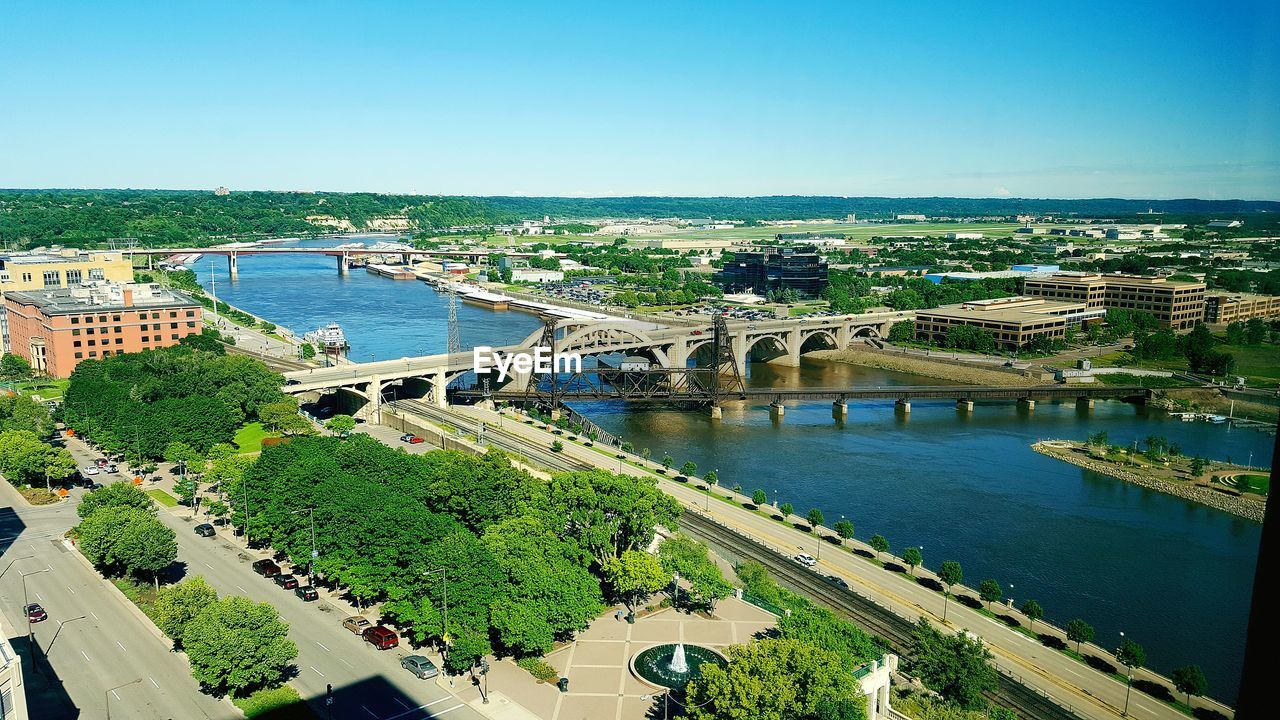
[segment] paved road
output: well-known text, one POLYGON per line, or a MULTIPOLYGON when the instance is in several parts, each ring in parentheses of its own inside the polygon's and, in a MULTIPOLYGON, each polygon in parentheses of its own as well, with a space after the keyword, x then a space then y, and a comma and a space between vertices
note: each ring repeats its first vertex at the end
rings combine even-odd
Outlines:
MULTIPOLYGON (((306 603, 253 572, 249 564, 266 555, 259 551, 247 552, 242 544, 222 534, 212 539, 196 536, 192 527, 203 520, 190 521, 187 508, 178 508, 171 512, 161 509, 158 517, 177 534, 178 562, 185 563, 187 575, 201 575, 222 595, 234 594, 274 605, 290 627, 290 636, 300 649, 296 664, 299 673, 290 683, 325 717, 322 701, 330 684, 334 693, 333 717, 378 720, 421 720, 438 717, 461 720, 481 720, 482 715, 433 681, 418 680, 398 665, 401 657, 412 653, 405 647, 379 652, 339 625, 346 613, 324 600, 306 603)), ((83 468, 93 455, 76 439, 67 445, 83 468)), ((459 688, 464 698, 474 697, 475 690, 459 688)))
MULTIPOLYGON (((22 573, 32 573, 25 578, 31 601, 43 604, 50 619, 33 626, 41 673, 32 672, 29 652, 23 652, 31 719, 107 718, 108 704, 113 717, 146 719, 235 718, 238 712, 225 702, 200 693, 182 656, 169 651, 169 646, 154 636, 137 616, 103 585, 99 577, 59 542, 64 532, 78 521, 74 507, 83 491, 74 491, 70 502, 35 509, 25 505, 10 484, 0 479, 0 572, 0 606, 10 624, 20 633, 25 631, 22 573), (110 688, 135 680, 140 681, 109 693, 110 688)), ((26 648, 25 637, 14 644, 26 648)))
MULTIPOLYGON (((1085 718, 1118 718, 1125 703, 1126 684, 1113 679, 953 600, 947 605, 948 626, 965 628, 983 637, 1001 668, 1085 718)), ((924 613, 937 623, 943 614, 943 596, 899 575, 881 569, 849 553, 829 550, 821 555, 818 571, 843 577, 857 589, 912 621, 924 613)), ((687 506, 708 510, 715 519, 755 537, 789 555, 801 552, 818 554, 816 537, 727 503, 714 500, 684 484, 662 479, 660 485, 687 506)), ((1133 692, 1129 702, 1129 716, 1143 720, 1186 720, 1180 712, 1142 693, 1133 692)), ((566 442, 563 454, 615 471, 644 475, 642 470, 619 463, 607 449, 603 452, 566 442)), ((500 427, 547 447, 554 436, 506 417, 500 427)), ((477 407, 453 407, 452 411, 497 426, 499 414, 477 407)), ((792 517, 793 522, 803 523, 802 518, 792 517)), ((1142 671, 1134 677, 1151 675, 1142 671)))

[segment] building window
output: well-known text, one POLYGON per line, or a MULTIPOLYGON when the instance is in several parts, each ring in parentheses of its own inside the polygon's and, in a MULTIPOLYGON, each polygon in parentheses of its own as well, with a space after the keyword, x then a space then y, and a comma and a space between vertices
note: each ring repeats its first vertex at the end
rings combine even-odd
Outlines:
POLYGON ((150 338, 148 337, 150 336, 142 336, 141 338, 141 342, 144 343, 149 343, 150 338))
POLYGON ((100 315, 97 320, 101 323, 106 323, 107 321, 107 316, 105 315, 100 315))
POLYGON ((177 340, 179 339, 179 335, 177 334, 172 334, 171 337, 171 339, 176 341, 177 340))
POLYGON ((74 340, 76 341, 73 341, 73 347, 81 347, 82 345, 82 341, 78 340, 74 340))
POLYGON ((82 353, 84 352, 75 352, 74 356, 76 360, 80 359, 83 359, 84 354, 82 353))
POLYGON ((59 272, 55 270, 51 271, 45 271, 43 274, 43 281, 44 287, 61 287, 61 282, 59 272))
POLYGON ((172 310, 169 314, 170 319, 171 318, 176 318, 177 316, 177 312, 172 310))
POLYGON ((122 345, 123 343, 123 338, 117 337, 114 341, 116 345, 122 345))
POLYGON ((89 276, 91 280, 105 280, 105 274, 104 269, 100 268, 91 268, 89 271, 89 276))
POLYGON ((89 351, 89 357, 92 358, 97 357, 97 351, 89 351))
POLYGON ((73 336, 79 336, 80 334, 80 329, 78 328, 73 328, 71 332, 73 336))
POLYGON ((86 334, 91 335, 95 334, 95 329, 93 328, 87 328, 86 330, 86 334))
POLYGON ((155 331, 159 331, 161 328, 160 324, 153 324, 152 326, 152 330, 155 331))
POLYGON ((186 323, 186 327, 191 328, 195 328, 196 324, 194 321, 189 321, 186 323))
POLYGON ((186 317, 194 317, 195 314, 193 310, 187 310, 185 314, 186 317))
POLYGON ((178 327, 178 323, 174 322, 175 323, 170 323, 170 329, 177 329, 178 327))
POLYGON ((95 340, 88 340, 88 346, 92 347, 95 346, 96 342, 95 340))
POLYGON ((158 312, 155 312, 151 313, 151 319, 159 319, 160 316, 158 312))
POLYGON ((119 315, 113 315, 112 318, 112 322, 119 323, 121 320, 121 316, 119 315))
POLYGON ((82 280, 82 271, 78 269, 66 270, 66 279, 68 286, 81 284, 82 280))
POLYGON ((71 317, 70 320, 70 324, 75 325, 79 324, 80 320, 78 317, 71 317))

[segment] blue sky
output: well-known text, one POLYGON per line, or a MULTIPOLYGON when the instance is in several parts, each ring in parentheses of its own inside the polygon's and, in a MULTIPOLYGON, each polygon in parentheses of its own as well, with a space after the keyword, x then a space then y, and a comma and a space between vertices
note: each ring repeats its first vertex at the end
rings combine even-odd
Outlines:
POLYGON ((0 187, 128 187, 355 190, 464 194, 575 195, 788 195, 1280 198, 1280 3, 998 2, 558 3, 300 2, 132 3, 12 1, 0 8, 0 187))

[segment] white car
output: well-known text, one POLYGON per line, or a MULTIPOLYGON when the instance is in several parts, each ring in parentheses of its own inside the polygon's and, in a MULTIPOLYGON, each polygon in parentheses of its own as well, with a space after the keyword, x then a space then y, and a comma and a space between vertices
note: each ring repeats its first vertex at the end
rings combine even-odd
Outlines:
POLYGON ((814 567, 818 562, 810 555, 802 553, 793 557, 793 560, 798 563, 807 567, 814 567))
POLYGON ((98 475, 101 471, 95 466, 91 465, 86 467, 83 471, 85 475, 98 475))

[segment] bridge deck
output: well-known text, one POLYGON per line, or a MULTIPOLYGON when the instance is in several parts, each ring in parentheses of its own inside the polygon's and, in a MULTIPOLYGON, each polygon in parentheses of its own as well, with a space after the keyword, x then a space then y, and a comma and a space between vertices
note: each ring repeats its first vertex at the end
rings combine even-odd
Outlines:
MULTIPOLYGON (((855 400, 888 399, 908 401, 915 399, 992 400, 1124 399, 1149 397, 1150 390, 1141 386, 1090 386, 1044 385, 1009 387, 952 385, 948 386, 877 386, 790 388, 749 388, 742 392, 726 393, 725 398, 782 400, 855 400)), ((666 394, 656 391, 640 396, 630 396, 615 388, 606 387, 586 389, 563 389, 558 394, 561 399, 610 399, 653 402, 706 401, 709 395, 684 389, 666 394)), ((543 391, 527 393, 521 390, 498 390, 487 395, 480 391, 461 391, 456 394, 461 397, 490 397, 496 400, 549 399, 552 394, 543 391)))

